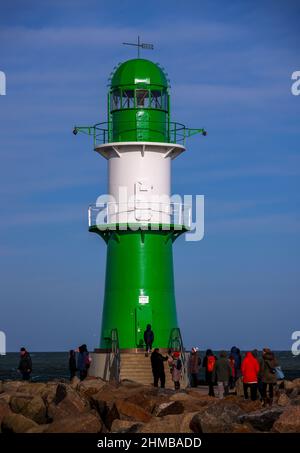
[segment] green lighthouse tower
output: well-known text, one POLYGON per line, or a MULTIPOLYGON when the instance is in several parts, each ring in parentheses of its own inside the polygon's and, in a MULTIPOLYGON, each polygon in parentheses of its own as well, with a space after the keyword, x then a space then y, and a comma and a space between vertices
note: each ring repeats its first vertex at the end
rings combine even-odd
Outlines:
POLYGON ((172 122, 170 116, 170 87, 164 70, 157 64, 143 58, 135 58, 120 64, 114 71, 110 80, 107 102, 107 121, 86 127, 75 127, 73 133, 84 132, 94 137, 94 149, 108 161, 108 185, 106 198, 99 197, 97 203, 89 207, 89 231, 96 233, 105 241, 107 250, 106 272, 100 341, 98 352, 110 350, 117 340, 119 351, 137 352, 144 347, 143 333, 149 323, 154 333, 154 347, 169 348, 173 333, 178 331, 174 286, 172 247, 177 237, 189 229, 191 222, 191 207, 173 201, 171 195, 171 162, 185 150, 185 139, 189 136, 198 133, 207 134, 203 129, 188 129, 184 125, 172 122))

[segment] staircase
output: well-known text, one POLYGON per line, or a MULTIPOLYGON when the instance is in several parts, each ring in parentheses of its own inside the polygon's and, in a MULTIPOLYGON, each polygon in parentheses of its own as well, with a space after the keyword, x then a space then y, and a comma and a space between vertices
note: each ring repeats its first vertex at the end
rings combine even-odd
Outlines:
MULTIPOLYGON (((153 385, 153 377, 152 372, 150 354, 147 358, 144 352, 130 353, 128 352, 124 353, 120 352, 120 380, 126 379, 134 381, 146 385, 153 385)), ((164 362, 165 371, 166 379, 165 387, 174 389, 174 386, 169 369, 168 363, 164 362)))

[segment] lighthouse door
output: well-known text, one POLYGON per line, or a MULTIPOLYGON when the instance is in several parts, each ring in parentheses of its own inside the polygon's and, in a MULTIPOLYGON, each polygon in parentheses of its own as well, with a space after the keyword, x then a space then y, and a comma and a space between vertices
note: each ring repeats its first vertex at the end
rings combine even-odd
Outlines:
POLYGON ((149 203, 149 197, 153 188, 153 186, 147 181, 139 181, 135 183, 135 220, 139 221, 143 221, 147 222, 151 220, 151 206, 149 203))
POLYGON ((147 324, 152 324, 152 312, 151 308, 149 304, 142 304, 136 308, 136 339, 136 343, 137 347, 143 347, 144 343, 144 332, 146 329, 147 324))

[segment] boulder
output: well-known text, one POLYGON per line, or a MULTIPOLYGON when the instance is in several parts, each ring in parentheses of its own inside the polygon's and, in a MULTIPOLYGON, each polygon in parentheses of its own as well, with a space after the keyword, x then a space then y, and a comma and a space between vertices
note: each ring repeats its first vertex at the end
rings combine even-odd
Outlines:
POLYGON ((158 418, 154 418, 149 422, 141 426, 138 430, 139 433, 191 433, 190 424, 191 420, 196 413, 189 413, 187 414, 169 415, 162 417, 158 418))
POLYGON ((144 409, 150 413, 152 413, 156 406, 163 403, 169 402, 169 397, 158 392, 158 389, 145 387, 141 389, 143 390, 137 389, 137 392, 123 399, 130 402, 131 402, 140 406, 144 409))
POLYGON ((57 390, 57 388, 59 384, 54 382, 49 382, 48 384, 47 382, 45 389, 42 391, 41 392, 40 396, 43 398, 46 404, 50 404, 55 401, 57 390))
POLYGON ((47 420, 47 412, 45 404, 43 400, 40 396, 35 396, 20 412, 26 417, 31 419, 37 423, 40 424, 45 424, 47 420))
POLYGON ((9 393, 13 393, 17 392, 17 389, 21 386, 23 382, 19 381, 2 381, 2 388, 3 392, 9 393))
POLYGON ((234 396, 236 397, 231 397, 231 400, 237 404, 244 413, 249 413, 261 410, 261 402, 258 400, 254 401, 248 400, 234 396))
POLYGON ((10 406, 13 412, 17 413, 21 413, 23 410, 29 403, 32 399, 33 397, 30 395, 21 395, 17 396, 12 396, 10 400, 10 406))
POLYGON ((17 390, 17 393, 20 393, 29 395, 33 396, 42 395, 46 388, 46 383, 25 382, 24 382, 21 382, 21 383, 17 390))
POLYGON ((67 396, 68 390, 67 392, 67 387, 63 384, 58 384, 56 388, 56 391, 55 396, 53 402, 56 406, 57 405, 64 400, 67 396))
POLYGON ((217 403, 212 405, 198 413, 194 415, 190 423, 190 427, 193 432, 200 433, 222 433, 231 432, 231 425, 238 422, 238 416, 242 414, 242 410, 237 404, 229 402, 225 403, 226 400, 220 404, 217 403))
POLYGON ((70 387, 67 388, 64 384, 59 384, 57 387, 55 396, 52 402, 48 406, 48 417, 51 419, 62 419, 69 416, 86 412, 90 410, 90 406, 88 402, 84 399, 75 391, 70 387))
POLYGON ((2 420, 3 420, 5 416, 10 415, 12 412, 10 408, 9 404, 4 401, 0 401, 0 434, 1 432, 1 428, 2 420))
POLYGON ((11 399, 12 395, 8 393, 3 393, 1 394, 0 395, 0 402, 9 404, 11 399))
POLYGON ((97 393, 106 385, 106 382, 99 378, 88 378, 81 382, 77 385, 77 389, 82 396, 88 398, 97 393))
POLYGON ((189 392, 181 392, 175 393, 169 397, 170 402, 171 401, 198 401, 198 403, 201 407, 211 405, 209 404, 213 404, 216 402, 216 398, 194 392, 190 390, 189 392))
POLYGON ((234 433, 254 433, 255 431, 253 427, 250 424, 246 423, 241 424, 237 423, 233 423, 231 427, 231 432, 234 433))
MULTIPOLYGON (((90 399, 92 408, 93 407, 96 409, 100 415, 106 426, 110 429, 111 424, 115 418, 119 418, 119 416, 115 406, 115 402, 119 400, 127 400, 136 404, 135 401, 137 401, 137 404, 141 404, 143 409, 143 403, 148 408, 146 404, 146 399, 140 396, 137 392, 137 386, 131 385, 129 387, 125 386, 117 386, 106 383, 98 393, 92 395, 90 399)), ((156 405, 156 401, 149 403, 152 408, 156 405)), ((138 385, 138 389, 142 386, 138 385)))
POLYGON ((290 404, 290 400, 288 396, 284 393, 281 393, 279 397, 277 402, 278 406, 284 407, 289 405, 290 404))
POLYGON ((176 393, 169 398, 170 401, 177 401, 182 403, 185 412, 197 412, 202 409, 200 408, 206 407, 212 404, 215 404, 216 400, 217 399, 204 395, 199 395, 199 393, 196 397, 192 396, 196 393, 192 392, 187 393, 183 393, 179 392, 181 393, 176 393))
POLYGON ((120 387, 122 387, 130 389, 135 388, 133 389, 143 388, 144 386, 144 385, 138 382, 127 379, 122 379, 120 383, 120 387))
POLYGON ((143 425, 143 423, 125 420, 115 419, 112 424, 111 427, 111 433, 134 433, 138 431, 143 425))
POLYGON ((290 404, 294 406, 299 406, 300 404, 300 396, 296 396, 298 397, 291 399, 290 404))
POLYGON ((291 392, 294 388, 295 387, 293 382, 292 381, 284 380, 284 388, 287 393, 291 392))
POLYGON ((300 433, 300 406, 290 406, 284 410, 284 411, 280 416, 275 422, 273 426, 272 431, 278 433, 300 433))
POLYGON ((115 406, 118 413, 120 419, 125 419, 134 421, 138 421, 146 423, 150 421, 152 417, 152 415, 147 411, 138 405, 124 400, 118 400, 115 402, 115 406))
POLYGON ((78 386, 82 381, 80 381, 80 379, 76 376, 74 376, 71 381, 70 384, 71 387, 76 390, 78 386))
POLYGON ((283 408, 279 407, 274 407, 269 409, 261 411, 257 411, 249 414, 245 414, 238 417, 239 423, 248 423, 256 430, 265 432, 270 431, 273 425, 283 412, 283 408))
POLYGON ((300 378, 297 378, 292 381, 295 387, 296 387, 300 388, 300 378))
POLYGON ((48 425, 44 432, 49 433, 98 433, 102 431, 103 425, 99 417, 95 412, 91 411, 92 412, 77 414, 69 415, 61 419, 56 420, 52 423, 48 425))
POLYGON ((105 424, 106 427, 110 430, 113 422, 117 419, 147 423, 152 417, 152 415, 142 407, 136 404, 123 399, 115 400, 116 399, 107 401, 99 400, 98 403, 97 410, 105 424))
POLYGON ((171 401, 159 404, 154 408, 153 415, 160 417, 168 415, 181 414, 184 412, 184 405, 179 401, 171 401))
POLYGON ((25 417, 21 414, 11 414, 7 415, 3 418, 1 428, 2 428, 2 432, 23 433, 27 432, 29 429, 34 428, 38 426, 34 421, 25 417))

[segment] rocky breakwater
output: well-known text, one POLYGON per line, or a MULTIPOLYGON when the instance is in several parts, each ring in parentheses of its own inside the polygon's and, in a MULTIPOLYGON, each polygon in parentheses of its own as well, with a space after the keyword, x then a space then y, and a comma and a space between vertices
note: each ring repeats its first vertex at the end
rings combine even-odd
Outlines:
POLYGON ((282 382, 272 406, 263 408, 259 401, 251 402, 237 396, 232 395, 221 400, 206 396, 206 389, 189 389, 178 391, 157 389, 134 382, 124 380, 118 385, 111 384, 99 379, 89 378, 82 382, 75 378, 72 382, 28 383, 13 381, 0 382, 0 431, 15 433, 124 433, 128 432, 151 433, 235 433, 270 432, 278 433, 291 432, 300 432, 300 379, 282 382))

